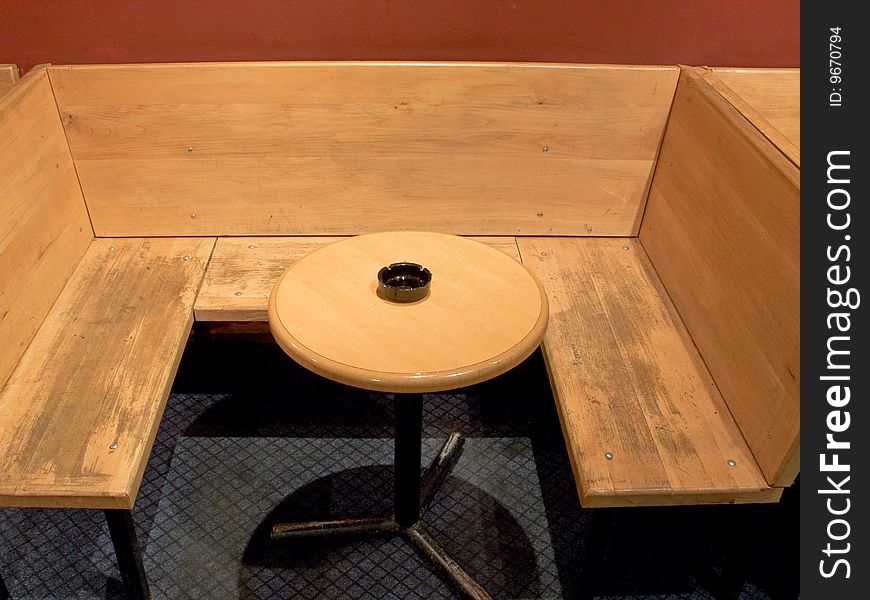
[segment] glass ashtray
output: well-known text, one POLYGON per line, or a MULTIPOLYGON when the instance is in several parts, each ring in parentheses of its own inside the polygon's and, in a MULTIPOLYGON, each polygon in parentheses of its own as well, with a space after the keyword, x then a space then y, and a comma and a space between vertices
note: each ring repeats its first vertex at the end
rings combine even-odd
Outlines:
POLYGON ((381 268, 378 274, 378 295, 387 300, 394 302, 406 303, 420 300, 427 296, 429 292, 432 275, 429 270, 421 265, 410 262, 397 262, 381 268))

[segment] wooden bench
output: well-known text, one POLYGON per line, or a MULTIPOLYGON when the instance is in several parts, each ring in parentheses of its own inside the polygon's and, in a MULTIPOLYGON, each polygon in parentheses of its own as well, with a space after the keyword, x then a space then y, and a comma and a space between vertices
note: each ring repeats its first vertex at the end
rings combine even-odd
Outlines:
POLYGON ((208 238, 149 238, 95 239, 46 71, 34 71, 0 102, 0 312, 0 459, 0 505, 25 507, 104 508, 127 583, 141 595, 147 594, 130 513, 192 321, 192 306, 215 240, 208 238))
POLYGON ((272 283, 291 262, 338 236, 393 229, 443 231, 478 237, 531 266, 549 294, 552 319, 542 348, 583 507, 776 501, 799 471, 798 168, 699 69, 503 64, 254 63, 246 64, 53 66, 31 73, 0 101, 0 157, 0 194, 0 337, 0 439, 0 505, 106 509, 123 574, 133 595, 148 596, 130 513, 191 322, 264 322, 272 283))

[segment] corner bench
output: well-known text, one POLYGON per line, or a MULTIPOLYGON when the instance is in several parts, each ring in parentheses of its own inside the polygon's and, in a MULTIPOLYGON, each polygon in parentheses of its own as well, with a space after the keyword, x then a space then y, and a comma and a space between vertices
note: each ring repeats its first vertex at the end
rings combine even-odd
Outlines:
POLYGON ((106 509, 123 574, 133 596, 149 595, 129 514, 192 322, 264 322, 271 285, 292 261, 339 236, 386 229, 431 229, 475 236, 521 260, 537 274, 550 298, 551 320, 542 347, 582 505, 595 508, 649 505, 775 502, 799 472, 799 236, 799 170, 695 68, 532 65, 254 63, 250 64, 49 67, 29 74, 0 103, 0 331, 0 505, 106 509))
MULTIPOLYGON (((799 369, 796 295, 781 294, 785 289, 798 290, 798 171, 711 87, 701 70, 686 70, 673 103, 670 132, 666 132, 659 160, 668 163, 652 182, 644 224, 638 237, 480 237, 526 263, 539 276, 551 299, 551 320, 543 347, 583 506, 775 502, 796 476, 799 421, 797 376, 799 369), (761 351, 737 348, 717 332, 695 340, 683 319, 718 321, 735 330, 761 315, 759 304, 775 300, 782 312, 783 338, 774 338, 761 325, 738 333, 761 351), (736 389, 730 406, 705 361, 712 360, 714 368, 740 367, 748 377, 776 392, 769 398, 741 399, 750 389, 736 389), (752 367, 765 361, 786 377, 778 381, 752 367), (759 455, 780 452, 762 468, 748 443, 759 444, 759 455), (734 172, 730 179, 715 178, 730 167, 734 172), (775 429, 780 447, 768 449, 775 429), (674 281, 669 289, 661 280, 664 275, 674 281), (655 235, 656 226, 666 230, 667 235, 655 235)), ((198 321, 265 321, 268 298, 273 283, 290 262, 337 238, 220 238, 194 309, 198 321)))
MULTIPOLYGON (((583 507, 778 501, 782 489, 769 486, 638 239, 626 238, 476 238, 498 248, 532 268, 549 294, 551 318, 543 349, 572 462, 577 473, 583 507)), ((198 321, 214 322, 265 322, 269 293, 285 267, 312 250, 340 238, 265 238, 219 238, 194 309, 198 321)))

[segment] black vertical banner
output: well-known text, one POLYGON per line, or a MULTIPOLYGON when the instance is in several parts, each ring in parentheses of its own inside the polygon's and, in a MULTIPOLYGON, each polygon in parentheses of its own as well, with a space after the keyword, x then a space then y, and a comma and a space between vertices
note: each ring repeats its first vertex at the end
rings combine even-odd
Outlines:
POLYGON ((867 409, 870 363, 864 350, 870 344, 866 313, 870 308, 870 293, 865 285, 870 264, 867 239, 870 224, 867 208, 870 173, 867 157, 870 105, 866 91, 870 53, 867 42, 870 26, 858 13, 862 3, 830 2, 803 3, 801 7, 801 400, 801 597, 812 600, 866 598, 870 587, 870 566, 868 562, 867 497, 870 447, 870 413, 867 409))

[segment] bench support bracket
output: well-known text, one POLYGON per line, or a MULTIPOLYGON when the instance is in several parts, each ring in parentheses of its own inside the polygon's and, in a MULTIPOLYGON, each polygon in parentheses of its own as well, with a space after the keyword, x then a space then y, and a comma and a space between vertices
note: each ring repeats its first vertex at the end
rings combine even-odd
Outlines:
POLYGON ((136 534, 131 511, 123 509, 106 509, 104 512, 115 551, 120 572, 129 596, 135 600, 147 600, 151 597, 143 565, 141 551, 136 534))
POLYGON ((585 555, 583 565, 580 598, 585 600, 595 598, 605 557, 615 509, 611 508, 595 508, 591 510, 590 530, 587 539, 585 555))

